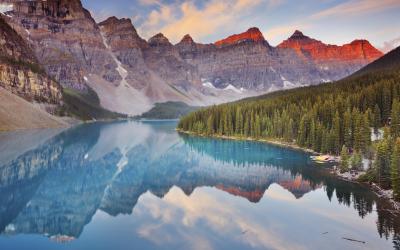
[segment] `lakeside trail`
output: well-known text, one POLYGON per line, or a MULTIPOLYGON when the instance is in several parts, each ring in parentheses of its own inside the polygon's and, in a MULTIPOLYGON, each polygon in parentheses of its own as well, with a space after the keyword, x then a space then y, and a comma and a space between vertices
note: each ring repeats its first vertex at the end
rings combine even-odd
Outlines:
MULTIPOLYGON (((338 166, 334 165, 330 172, 334 176, 342 180, 349 182, 367 186, 379 197, 387 200, 393 205, 393 209, 396 213, 400 213, 400 202, 395 201, 392 196, 392 190, 384 190, 374 183, 361 182, 357 178, 366 172, 360 171, 356 174, 352 174, 351 171, 343 173, 340 173, 338 166)), ((284 142, 276 140, 260 139, 256 139, 249 137, 240 137, 230 136, 216 135, 210 136, 202 134, 198 134, 193 132, 186 131, 176 128, 176 132, 180 133, 195 136, 209 138, 223 139, 240 141, 247 141, 260 142, 294 150, 302 151, 314 155, 323 155, 311 149, 303 148, 293 143, 284 142)), ((338 164, 340 161, 338 157, 333 157, 337 160, 334 162, 338 164)))

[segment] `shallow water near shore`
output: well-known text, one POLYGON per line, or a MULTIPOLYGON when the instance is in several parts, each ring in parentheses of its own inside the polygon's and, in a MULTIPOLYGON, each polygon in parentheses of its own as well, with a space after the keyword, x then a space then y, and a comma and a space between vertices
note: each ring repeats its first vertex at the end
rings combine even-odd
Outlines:
POLYGON ((117 122, 85 124, 66 130, 52 130, 30 131, 0 134, 0 249, 400 249, 400 216, 393 212, 388 202, 380 199, 366 187, 340 180, 330 175, 327 168, 313 163, 307 153, 258 142, 204 138, 179 134, 175 131, 176 121, 163 121, 142 122, 123 121, 117 122))

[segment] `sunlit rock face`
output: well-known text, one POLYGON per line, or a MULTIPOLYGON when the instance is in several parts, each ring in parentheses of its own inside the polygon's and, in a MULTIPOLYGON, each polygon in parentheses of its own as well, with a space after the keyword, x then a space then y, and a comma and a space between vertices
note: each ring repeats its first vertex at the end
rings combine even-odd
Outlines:
POLYGON ((0 86, 13 93, 29 101, 34 101, 49 104, 59 104, 61 100, 61 88, 58 84, 48 77, 44 71, 42 71, 34 53, 28 45, 0 16, 0 86))
POLYGON ((215 41, 215 45, 220 46, 227 46, 245 42, 249 41, 254 42, 265 42, 265 40, 262 34, 258 28, 254 27, 249 29, 245 32, 240 34, 236 34, 229 37, 216 42, 215 41))
POLYGON ((12 12, 7 12, 10 17, 6 20, 13 25, 15 30, 31 44, 39 61, 46 69, 47 73, 53 77, 65 87, 71 87, 80 90, 86 90, 84 78, 85 74, 92 73, 103 75, 115 70, 115 67, 105 67, 114 63, 106 52, 102 40, 98 27, 92 18, 89 12, 83 8, 81 2, 78 0, 69 1, 65 0, 50 0, 48 1, 15 1, 12 12))
POLYGON ((365 40, 357 40, 347 45, 342 46, 326 45, 321 42, 311 39, 296 31, 292 37, 276 47, 271 47, 257 28, 252 28, 243 33, 234 35, 216 42, 215 45, 205 45, 195 44, 188 36, 176 45, 182 56, 188 62, 197 66, 201 77, 206 79, 220 89, 232 85, 238 89, 256 90, 265 92, 302 86, 341 79, 383 55, 365 40), (313 58, 308 55, 315 55, 313 58))
POLYGON ((184 48, 181 50, 183 58, 197 67, 202 78, 208 80, 215 87, 219 89, 224 89, 231 85, 240 90, 245 91, 260 91, 265 92, 307 84, 311 83, 311 75, 308 73, 313 66, 303 62, 293 53, 281 51, 269 46, 266 41, 256 41, 249 39, 242 42, 227 44, 221 47, 213 45, 198 46, 190 51, 184 48))
POLYGON ((355 40, 351 43, 340 46, 334 45, 329 45, 317 40, 304 35, 301 31, 296 30, 292 36, 278 45, 278 48, 293 50, 305 61, 310 61, 319 66, 319 69, 325 72, 329 77, 329 79, 336 80, 344 77, 356 71, 364 66, 381 57, 384 54, 375 48, 366 40, 355 40))

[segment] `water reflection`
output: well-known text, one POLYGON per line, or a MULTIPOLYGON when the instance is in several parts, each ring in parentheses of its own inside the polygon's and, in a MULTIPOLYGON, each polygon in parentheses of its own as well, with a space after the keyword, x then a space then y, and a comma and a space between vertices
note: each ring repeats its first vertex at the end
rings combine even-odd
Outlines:
MULTIPOLYGON (((175 123, 160 122, 151 124, 128 122, 113 123, 98 123, 80 126, 66 131, 50 130, 0 135, 0 230, 4 236, 28 234, 46 236, 56 241, 66 242, 76 239, 74 249, 93 244, 81 236, 84 231, 93 232, 90 228, 109 216, 115 220, 107 220, 107 227, 113 228, 114 224, 121 237, 120 242, 126 243, 132 236, 123 236, 125 231, 136 229, 135 243, 141 242, 147 248, 176 248, 187 249, 197 245, 199 249, 288 248, 294 249, 311 244, 303 241, 312 241, 312 246, 325 246, 327 242, 294 230, 303 226, 320 222, 332 231, 350 228, 355 225, 374 226, 376 240, 366 248, 385 247, 386 238, 392 247, 399 248, 400 218, 390 211, 390 205, 359 185, 351 184, 333 178, 323 169, 312 165, 305 154, 259 143, 198 138, 177 134, 174 130, 175 123), (127 217, 136 220, 124 231, 125 222, 116 219, 127 217), (359 214, 355 217, 348 212, 347 206, 359 214), (311 218, 308 222, 301 218, 311 218), (297 237, 288 234, 297 233, 297 237)), ((366 237, 368 230, 364 228, 352 228, 361 237, 366 237)), ((0 237, 0 246, 10 240, 0 237)))

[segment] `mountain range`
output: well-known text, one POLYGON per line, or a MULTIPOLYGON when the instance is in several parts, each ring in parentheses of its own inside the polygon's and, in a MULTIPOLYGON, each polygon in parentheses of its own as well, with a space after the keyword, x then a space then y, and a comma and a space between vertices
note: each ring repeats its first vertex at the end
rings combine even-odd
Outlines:
MULTIPOLYGON (((0 15, 1 22, 9 24, 0 26, 4 35, 4 28, 10 33, 3 36, 7 43, 12 43, 15 52, 18 47, 27 53, 24 54, 1 50, 1 54, 15 61, 24 62, 26 70, 24 74, 32 73, 32 65, 41 70, 40 79, 36 82, 40 88, 32 87, 19 90, 15 86, 28 86, 21 83, 27 80, 16 78, 10 67, 1 70, 0 85, 29 101, 62 106, 62 89, 72 91, 82 99, 93 90, 98 97, 98 105, 110 111, 131 115, 138 115, 152 108, 155 103, 171 101, 180 101, 195 106, 203 106, 221 103, 283 89, 287 89, 337 80, 349 75, 384 55, 365 40, 356 40, 342 46, 330 45, 309 37, 298 31, 276 47, 270 45, 258 28, 251 28, 240 34, 233 35, 212 44, 203 44, 195 42, 190 35, 185 35, 179 43, 173 44, 161 33, 146 40, 139 35, 130 19, 111 17, 101 23, 96 23, 89 11, 84 8, 80 0, 70 0, 26 1, 9 0, 4 2, 10 5, 10 10, 0 15)), ((4 61, 1 67, 6 67, 4 61)))

